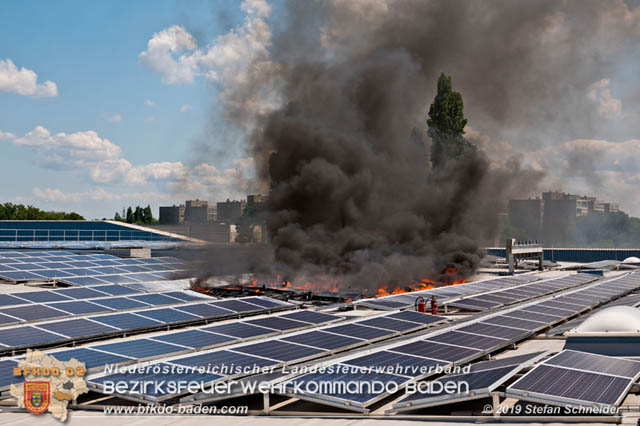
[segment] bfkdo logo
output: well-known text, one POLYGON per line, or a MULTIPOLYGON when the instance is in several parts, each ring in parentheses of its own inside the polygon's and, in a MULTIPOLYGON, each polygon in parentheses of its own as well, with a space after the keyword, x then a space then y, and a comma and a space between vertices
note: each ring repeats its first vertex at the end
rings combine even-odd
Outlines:
POLYGON ((26 409, 33 414, 41 414, 45 412, 49 406, 50 400, 50 382, 28 381, 23 383, 24 389, 24 404, 26 409))

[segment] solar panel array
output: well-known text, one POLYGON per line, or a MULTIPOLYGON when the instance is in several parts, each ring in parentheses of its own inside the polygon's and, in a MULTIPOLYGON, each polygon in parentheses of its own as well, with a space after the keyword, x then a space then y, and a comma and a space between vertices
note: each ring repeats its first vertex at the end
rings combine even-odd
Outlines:
POLYGON ((144 293, 128 286, 120 285, 102 285, 89 288, 71 288, 52 290, 41 290, 8 294, 0 294, 0 327, 21 323, 39 321, 49 319, 125 310, 155 306, 183 303, 193 301, 213 301, 207 296, 199 296, 194 293, 183 291, 175 291, 152 293, 144 293))
POLYGON ((443 303, 449 300, 472 294, 504 288, 523 284, 539 280, 540 278, 533 275, 522 275, 516 276, 498 278, 456 285, 446 286, 425 290, 382 297, 374 299, 368 299, 354 302, 375 309, 401 309, 413 306, 417 297, 421 296, 426 299, 431 298, 434 294, 443 303))
MULTIPOLYGON (((430 366, 459 365, 479 358, 530 336, 541 329, 576 314, 585 309, 640 288, 640 274, 632 273, 616 279, 599 282, 582 289, 560 295, 550 300, 529 304, 521 308, 510 310, 502 314, 497 314, 452 327, 429 337, 378 350, 373 353, 335 362, 339 365, 356 365, 374 369, 399 363, 405 366, 430 366)), ((384 394, 364 394, 334 395, 327 392, 303 396, 309 400, 337 403, 351 409, 363 410, 385 396, 384 394)), ((424 372, 397 374, 379 379, 391 381, 403 386, 410 380, 427 377, 424 372)), ((357 380, 359 373, 345 375, 342 380, 357 380)), ((298 380, 312 380, 312 376, 303 376, 292 380, 292 385, 298 380)), ((332 376, 325 376, 327 380, 332 380, 332 376)))
POLYGON ((590 406, 618 406, 633 384, 640 376, 640 362, 600 355, 569 350, 565 350, 545 362, 537 366, 507 388, 506 395, 522 399, 557 405, 590 406))
MULTIPOLYGON (((284 333, 281 329, 272 327, 264 322, 257 324, 249 324, 247 320, 238 320, 218 325, 208 325, 146 337, 137 338, 111 343, 95 343, 78 348, 49 351, 47 353, 62 361, 67 361, 74 357, 85 364, 88 370, 101 371, 106 364, 113 364, 126 365, 157 358, 171 356, 186 352, 199 351, 225 345, 230 345, 276 335, 284 333)), ((344 320, 341 316, 309 311, 296 311, 278 316, 284 320, 290 320, 301 323, 298 328, 311 328, 344 320)), ((13 375, 13 369, 22 357, 14 357, 13 359, 0 361, 0 390, 7 388, 11 383, 18 383, 13 375)), ((272 302, 267 299, 251 297, 254 302, 266 303, 272 302)))
POLYGON ((491 309, 495 309, 503 306, 521 302, 530 299, 561 291, 573 287, 595 281, 598 278, 589 274, 577 274, 560 278, 543 281, 503 290, 464 298, 450 303, 451 306, 472 310, 481 311, 491 309))
MULTIPOLYGON (((385 327, 385 323, 380 322, 373 326, 369 319, 360 320, 341 325, 332 325, 300 333, 268 338, 257 343, 246 344, 185 355, 175 358, 164 358, 157 361, 158 364, 198 368, 207 366, 217 377, 212 380, 226 380, 251 373, 262 367, 276 367, 281 365, 298 363, 355 347, 365 345, 375 341, 424 328, 446 320, 442 317, 414 312, 384 314, 383 318, 391 324, 385 327)), ((324 313, 294 312, 289 314, 244 321, 238 324, 227 324, 210 327, 203 330, 239 338, 248 334, 247 326, 275 330, 283 333, 308 327, 308 323, 300 322, 304 320, 317 325, 325 316, 328 321, 332 316, 324 313)), ((127 380, 132 383, 143 379, 147 375, 133 373, 123 377, 111 375, 88 378, 89 387, 99 390, 104 382, 119 379, 127 380)), ((143 399, 157 401, 177 395, 167 392, 163 394, 146 394, 143 399)), ((257 331, 267 335, 273 332, 257 331)))
POLYGON ((181 260, 171 257, 135 258, 120 258, 116 256, 105 254, 75 254, 71 252, 59 250, 55 251, 0 251, 0 279, 12 282, 29 281, 57 281, 78 286, 83 286, 107 284, 124 284, 154 281, 168 279, 184 270, 184 265, 181 260))
MULTIPOLYGON (((179 304, 161 308, 149 308, 149 305, 143 302, 145 297, 173 297, 178 292, 162 294, 152 294, 108 299, 112 302, 117 300, 123 303, 131 302, 145 304, 148 309, 138 309, 127 312, 117 312, 63 320, 42 322, 35 324, 0 328, 0 351, 8 352, 47 345, 64 343, 81 339, 97 338, 109 335, 121 335, 144 329, 155 329, 178 325, 182 323, 199 322, 207 320, 227 318, 240 315, 260 313, 278 309, 285 309, 294 307, 290 303, 279 301, 265 297, 252 297, 223 301, 206 301, 194 303, 176 299, 179 304)), ((48 316, 58 315, 55 309, 42 305, 29 305, 21 308, 10 308, 11 315, 20 315, 26 319, 37 317, 41 319, 48 316), (13 310, 22 309, 18 312, 13 310)))
POLYGON ((466 400, 489 397, 492 392, 515 374, 539 360, 547 354, 546 352, 536 352, 526 354, 471 364, 469 371, 464 373, 446 375, 435 380, 443 387, 432 386, 421 392, 417 391, 408 395, 399 402, 393 405, 392 412, 410 411, 438 405, 449 404, 466 400), (468 387, 462 392, 456 393, 446 392, 445 387, 448 382, 457 384, 466 383, 468 387))

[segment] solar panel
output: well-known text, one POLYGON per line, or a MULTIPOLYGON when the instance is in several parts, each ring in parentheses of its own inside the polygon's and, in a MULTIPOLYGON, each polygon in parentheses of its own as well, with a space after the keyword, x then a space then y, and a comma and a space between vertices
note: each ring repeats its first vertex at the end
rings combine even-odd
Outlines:
POLYGON ((91 321, 87 319, 81 318, 63 321, 47 323, 39 325, 40 328, 70 337, 76 338, 101 335, 115 332, 120 330, 102 324, 91 321))
POLYGON ((187 350, 186 348, 172 344, 146 339, 137 339, 135 340, 131 340, 95 346, 93 348, 111 353, 117 354, 139 359, 144 358, 155 357, 170 353, 174 353, 187 350))
POLYGON ((275 330, 248 324, 241 322, 236 323, 232 323, 203 328, 203 330, 222 334, 237 338, 245 338, 275 334, 275 330))
POLYGON ((482 322, 491 324, 498 325, 525 330, 536 330, 547 325, 548 324, 540 322, 525 320, 507 316, 499 316, 482 320, 484 321, 482 322))
POLYGON ((41 344, 57 342, 66 340, 66 338, 31 326, 19 326, 21 327, 16 327, 0 329, 0 344, 11 347, 20 347, 31 346, 41 344))
POLYGON ((146 317, 162 322, 167 323, 174 323, 179 322, 199 320, 200 318, 196 316, 185 313, 174 309, 168 308, 163 308, 161 309, 154 309, 138 311, 137 314, 146 317))
POLYGON ((102 315, 100 316, 90 317, 92 320, 118 328, 123 330, 140 328, 143 327, 151 327, 161 325, 161 323, 150 319, 129 313, 122 313, 118 314, 102 315))
POLYGON ((92 272, 91 275, 107 275, 122 274, 128 272, 123 270, 116 267, 110 266, 103 266, 105 267, 100 267, 88 268, 88 270, 92 272))
POLYGON ((5 325, 9 324, 18 323, 21 321, 19 319, 2 314, 0 314, 0 325, 5 325))
POLYGON ((432 341, 478 349, 487 350, 496 347, 504 346, 505 340, 503 339, 495 338, 486 336, 454 331, 449 331, 430 338, 426 341, 432 341))
POLYGON ((206 367, 213 373, 234 376, 254 370, 254 369, 278 364, 278 361, 255 357, 227 350, 219 350, 217 351, 183 357, 172 360, 172 363, 185 366, 198 367, 206 367))
POLYGON ((66 264, 70 266, 67 267, 78 268, 88 268, 98 266, 96 263, 88 261, 78 260, 72 260, 70 261, 65 261, 66 264))
POLYGON ((233 351, 284 362, 297 361, 314 357, 324 354, 323 350, 282 341, 272 340, 244 346, 233 348, 233 351))
POLYGON ((138 301, 152 305, 156 306, 163 305, 171 304, 182 303, 182 300, 171 297, 161 294, 145 294, 143 295, 131 296, 128 298, 138 301))
POLYGON ((582 402, 598 403, 615 406, 626 392, 631 384, 629 378, 624 378, 542 365, 537 367, 508 388, 509 391, 521 391, 527 394, 524 398, 534 397, 538 395, 542 397, 548 396, 557 401, 559 397, 582 402))
POLYGON ((292 336, 283 339, 281 340, 315 347, 327 350, 334 350, 348 347, 362 344, 363 340, 348 337, 320 331, 311 331, 292 336))
POLYGON ((17 264, 12 264, 12 267, 18 270, 25 271, 32 271, 36 270, 47 269, 46 267, 41 266, 34 263, 15 263, 17 264))
POLYGON ((443 361, 409 355, 384 350, 344 361, 344 363, 363 367, 378 369, 383 372, 399 374, 404 376, 415 377, 419 377, 434 371, 437 366, 442 366, 449 363, 443 361))
POLYGON ((176 292, 168 292, 164 293, 165 295, 177 298, 186 301, 203 301, 212 300, 212 298, 206 296, 200 297, 190 293, 186 292, 178 291, 174 291, 176 292))
POLYGON ((419 323, 408 322, 406 321, 393 319, 386 317, 379 317, 357 322, 358 324, 368 326, 380 328, 388 330, 402 332, 406 332, 418 329, 424 327, 424 325, 419 323))
POLYGON ((338 316, 312 311, 302 310, 290 313, 281 316, 284 318, 305 322, 313 324, 319 324, 326 323, 342 319, 343 318, 338 316))
POLYGON ((8 387, 12 384, 18 384, 23 382, 24 378, 21 376, 14 376, 14 368, 18 367, 18 362, 11 360, 0 360, 0 388, 4 387, 8 387))
POLYGON ((117 284, 123 284, 139 282, 139 281, 126 275, 103 275, 99 278, 110 283, 117 284))
POLYGON ((136 301, 130 299, 126 297, 114 297, 110 298, 98 299, 93 299, 92 302, 115 310, 121 310, 141 308, 149 307, 149 305, 136 301))
POLYGON ((0 273, 0 278, 8 279, 12 281, 33 280, 42 280, 43 277, 30 272, 24 271, 10 271, 8 272, 4 272, 0 273))
POLYGON ((32 302, 39 303, 51 302, 60 301, 67 301, 71 300, 70 298, 52 291, 32 291, 30 292, 21 292, 20 295, 21 298, 26 299, 32 302))
POLYGON ((420 323, 425 324, 431 324, 435 322, 441 321, 447 319, 440 316, 423 313, 412 311, 404 311, 396 313, 386 316, 389 318, 420 323))
POLYGON ((16 317, 26 321, 32 321, 50 318, 62 317, 67 315, 68 313, 42 305, 31 305, 21 306, 17 307, 2 309, 0 313, 16 317))
POLYGON ((48 354, 60 361, 68 361, 74 358, 79 361, 85 363, 86 369, 91 369, 109 364, 119 364, 131 361, 131 358, 106 353, 86 348, 76 348, 68 350, 49 353, 48 354))
POLYGON ((6 306, 19 305, 29 303, 28 301, 6 294, 0 294, 0 306, 6 306))
POLYGON ((307 324, 299 321, 296 321, 279 317, 266 317, 253 320, 245 321, 246 323, 263 327, 284 331, 305 327, 307 326, 307 324))
POLYGON ((350 337, 358 338, 366 340, 373 340, 386 337, 395 333, 388 330, 353 324, 345 324, 324 329, 322 331, 344 335, 350 337))
MULTIPOLYGON (((88 286, 104 284, 107 282, 94 277, 86 276, 88 277, 76 277, 66 278, 62 281, 73 285, 84 286, 88 286)), ((71 273, 72 270, 66 270, 71 273)))
POLYGON ((392 351, 406 354, 425 357, 440 360, 454 362, 459 362, 470 357, 474 357, 481 353, 481 351, 473 349, 428 341, 417 341, 393 348, 392 351))
POLYGON ((587 371, 596 371, 603 374, 608 374, 631 378, 637 377, 640 373, 640 362, 589 353, 570 350, 565 350, 545 362, 546 365, 560 366, 587 371))
POLYGON ((85 299, 105 296, 107 294, 94 289, 86 288, 66 288, 68 289, 53 290, 54 293, 62 294, 65 296, 75 299, 85 299))
POLYGON ((234 313, 225 309, 210 305, 206 303, 200 303, 191 305, 176 306, 174 309, 200 316, 204 318, 208 318, 221 317, 230 315, 234 314, 234 313))
POLYGON ((78 301, 50 303, 48 306, 76 315, 95 313, 106 312, 111 311, 111 309, 97 304, 86 301, 76 300, 78 301))
POLYGON ((137 293, 142 293, 139 291, 126 286, 120 285, 105 285, 94 288, 100 291, 107 293, 111 295, 125 295, 137 293))
POLYGON ((256 305, 251 304, 243 302, 239 300, 225 300, 223 301, 210 302, 212 306, 217 306, 233 311, 241 313, 242 312, 249 312, 258 310, 262 310, 262 308, 256 305))
POLYGON ((548 324, 552 323, 558 320, 558 317, 547 315, 526 310, 522 309, 513 311, 507 312, 503 315, 510 317, 526 320, 539 322, 543 323, 548 324))
POLYGON ((169 343, 176 344, 193 348, 202 348, 231 342, 237 339, 222 335, 198 330, 188 330, 185 331, 157 336, 152 337, 154 340, 158 340, 169 343))
POLYGON ((515 339, 525 337, 530 333, 527 331, 506 327, 482 323, 481 322, 457 329, 458 331, 462 331, 474 334, 478 334, 491 337, 496 337, 506 339, 515 339))

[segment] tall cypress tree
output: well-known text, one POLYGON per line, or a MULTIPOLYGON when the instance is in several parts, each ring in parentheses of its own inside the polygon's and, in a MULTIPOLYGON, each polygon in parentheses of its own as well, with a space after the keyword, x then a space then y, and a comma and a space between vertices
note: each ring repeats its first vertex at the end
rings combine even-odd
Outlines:
POLYGON ((456 159, 466 152, 476 150, 475 146, 466 140, 463 136, 467 120, 464 116, 464 107, 461 94, 453 90, 452 86, 451 77, 441 73, 437 83, 437 94, 430 108, 427 123, 429 128, 428 133, 432 139, 431 152, 431 161, 434 168, 439 168, 445 165, 448 161, 456 159))

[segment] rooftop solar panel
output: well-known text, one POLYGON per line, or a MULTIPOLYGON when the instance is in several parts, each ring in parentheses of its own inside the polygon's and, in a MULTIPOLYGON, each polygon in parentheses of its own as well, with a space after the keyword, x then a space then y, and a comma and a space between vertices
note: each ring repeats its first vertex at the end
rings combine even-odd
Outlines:
POLYGON ((388 314, 388 318, 397 319, 407 321, 416 322, 424 324, 431 324, 435 322, 441 321, 447 319, 440 316, 423 313, 412 311, 403 311, 389 315, 388 314))
POLYGON ((248 324, 241 322, 236 323, 231 323, 225 324, 204 328, 202 329, 204 330, 239 338, 247 338, 251 337, 271 335, 276 333, 275 330, 248 324))
POLYGON ((525 320, 507 316, 499 316, 482 320, 485 323, 498 325, 525 330, 536 330, 547 325, 548 324, 540 322, 525 320))
POLYGON ((12 264, 12 267, 18 270, 25 271, 33 271, 37 270, 48 269, 47 268, 34 263, 15 263, 17 264, 12 264))
POLYGON ((12 384, 18 384, 24 382, 24 378, 20 376, 14 376, 14 368, 18 367, 18 362, 11 360, 0 360, 0 388, 9 386, 12 384))
POLYGON ((103 334, 107 334, 115 332, 120 330, 83 318, 47 323, 39 325, 40 328, 70 337, 77 338, 93 336, 97 336, 103 334))
POLYGON ((74 268, 87 268, 99 266, 96 263, 88 261, 80 260, 71 260, 69 261, 65 261, 66 264, 70 266, 67 267, 74 268))
POLYGON ((129 313, 120 313, 118 314, 102 315, 100 316, 90 317, 92 320, 118 328, 123 330, 157 326, 162 324, 160 322, 129 313))
POLYGON ((10 308, 7 308, 0 310, 1 313, 22 319, 26 321, 32 321, 50 318, 62 317, 67 315, 68 313, 42 305, 35 305, 28 305, 10 308))
POLYGON ((506 340, 497 338, 455 331, 449 331, 427 339, 427 341, 433 341, 477 349, 488 350, 497 347, 504 346, 506 340))
POLYGON ((117 310, 121 310, 141 308, 149 307, 149 305, 138 301, 132 300, 126 297, 112 297, 110 298, 98 299, 94 299, 90 302, 109 308, 117 310))
POLYGON ((366 340, 373 340, 389 336, 395 333, 388 330, 354 324, 345 324, 323 329, 323 331, 344 335, 349 337, 358 338, 366 340))
POLYGON ((510 317, 532 321, 541 322, 547 324, 553 323, 558 320, 558 317, 530 311, 521 309, 507 312, 503 315, 510 317))
POLYGON ((73 349, 49 353, 48 354, 60 361, 67 361, 74 359, 84 363, 87 369, 91 369, 103 366, 109 364, 119 364, 128 362, 132 360, 131 358, 107 353, 86 348, 75 348, 73 349))
POLYGON ((320 331, 311 331, 281 339, 286 341, 319 348, 327 350, 334 350, 362 344, 363 340, 320 331))
POLYGON ((9 306, 25 304, 29 303, 29 301, 6 294, 0 294, 0 306, 9 306))
MULTIPOLYGON (((94 277, 90 277, 75 277, 65 278, 63 281, 73 285, 84 286, 91 286, 96 285, 107 284, 107 282, 94 277)), ((71 271, 70 269, 66 271, 71 271)))
POLYGON ((596 371, 603 374, 610 374, 630 378, 634 378, 640 374, 640 362, 589 353, 570 350, 565 350, 546 361, 545 364, 549 365, 566 367, 586 371, 596 371))
POLYGON ((395 352, 424 357, 439 360, 453 362, 460 362, 465 359, 476 356, 481 353, 481 351, 473 349, 428 341, 418 341, 395 347, 391 350, 395 352))
POLYGON ((62 294, 51 291, 31 291, 29 292, 21 292, 19 297, 36 303, 40 303, 60 301, 69 301, 73 299, 62 294))
POLYGON ((212 298, 204 295, 201 297, 191 293, 184 291, 175 291, 173 292, 168 292, 164 293, 165 295, 177 298, 186 301, 209 301, 213 300, 212 298))
POLYGON ((94 349, 125 356, 139 359, 142 358, 157 357, 165 354, 181 352, 187 350, 186 348, 172 344, 146 339, 138 339, 134 340, 130 340, 94 346, 94 349))
POLYGON ((7 272, 0 272, 0 278, 2 278, 13 281, 34 280, 42 280, 45 278, 40 275, 31 272, 23 271, 11 271, 7 272))
POLYGON ((424 327, 423 324, 394 319, 386 317, 379 317, 362 321, 358 321, 358 324, 368 326, 375 327, 388 330, 402 332, 406 332, 418 329, 424 327))
POLYGON ((283 362, 298 361, 303 359, 307 359, 321 355, 325 353, 323 350, 282 341, 271 340, 245 346, 232 348, 234 351, 260 357, 267 358, 283 362))
POLYGON ((487 324, 481 322, 457 329, 460 331, 492 337, 496 337, 506 339, 516 339, 526 337, 529 333, 528 331, 512 328, 487 324))
POLYGON ((45 278, 53 280, 54 279, 63 278, 68 277, 73 275, 71 273, 65 272, 61 270, 49 269, 45 270, 40 270, 36 271, 38 275, 40 275, 45 278))
POLYGON ((0 329, 0 344, 11 347, 22 347, 38 345, 63 341, 67 340, 65 337, 30 326, 19 326, 21 327, 16 327, 0 329))
POLYGON ((117 284, 123 284, 139 282, 139 281, 134 278, 131 277, 126 275, 101 275, 100 278, 101 279, 110 283, 117 284))
POLYGON ((195 315, 205 318, 223 317, 234 314, 234 312, 225 309, 210 305, 206 303, 197 303, 197 304, 177 306, 174 309, 189 313, 195 315))
POLYGON ((163 294, 144 294, 142 295, 129 296, 129 298, 138 301, 154 306, 157 306, 171 304, 182 303, 182 300, 167 296, 163 294))
POLYGON ((367 368, 371 367, 380 369, 384 372, 397 374, 412 377, 419 377, 434 372, 436 367, 448 364, 448 362, 394 352, 384 350, 344 361, 345 364, 349 364, 367 368))
POLYGON ((245 321, 246 323, 263 327, 270 328, 277 330, 284 331, 305 327, 309 324, 279 317, 266 317, 264 318, 260 318, 258 319, 245 321))
POLYGON ((64 302, 58 302, 49 304, 47 305, 56 309, 62 310, 74 315, 78 315, 94 313, 107 312, 112 310, 110 308, 86 301, 76 300, 78 301, 64 302))
POLYGON ((1 314, 0 315, 0 325, 6 325, 10 324, 19 323, 20 321, 21 320, 7 315, 1 314))
POLYGON ((169 343, 176 344, 193 348, 201 348, 223 344, 235 341, 236 339, 226 336, 214 333, 197 330, 188 330, 185 331, 157 336, 152 337, 154 340, 158 340, 169 343))
POLYGON ((185 366, 200 367, 206 367, 213 372, 226 375, 235 376, 259 368, 278 364, 277 361, 246 355, 241 353, 224 350, 220 350, 213 352, 209 352, 201 354, 186 356, 172 360, 172 363, 185 366))
POLYGON ((281 316, 284 318, 305 322, 313 324, 321 324, 330 322, 342 319, 342 317, 337 316, 318 312, 301 310, 283 315, 281 316))
POLYGON ((252 304, 246 303, 242 301, 233 299, 235 300, 226 300, 213 302, 209 303, 213 306, 217 306, 234 311, 239 313, 255 311, 264 309, 259 306, 252 304))
POLYGON ((538 395, 542 397, 548 396, 555 400, 559 397, 584 403, 597 403, 609 405, 616 405, 631 385, 631 379, 599 374, 541 365, 531 371, 508 388, 513 395, 513 390, 527 393, 527 399, 538 395))
POLYGON ((151 309, 139 311, 136 314, 166 323, 173 323, 187 321, 193 321, 198 320, 201 318, 196 316, 170 308, 165 308, 161 309, 151 309))
POLYGON ((88 268, 88 270, 92 272, 90 275, 95 275, 99 276, 101 275, 122 274, 128 272, 116 267, 108 266, 103 266, 105 267, 100 267, 88 268))
POLYGON ((94 289, 86 288, 68 288, 66 289, 55 290, 52 292, 59 294, 75 299, 85 299, 105 296, 106 293, 98 291, 94 289))
POLYGON ((125 295, 137 293, 142 293, 138 290, 136 290, 126 286, 120 285, 106 285, 102 286, 95 287, 96 290, 107 293, 111 295, 125 295))

